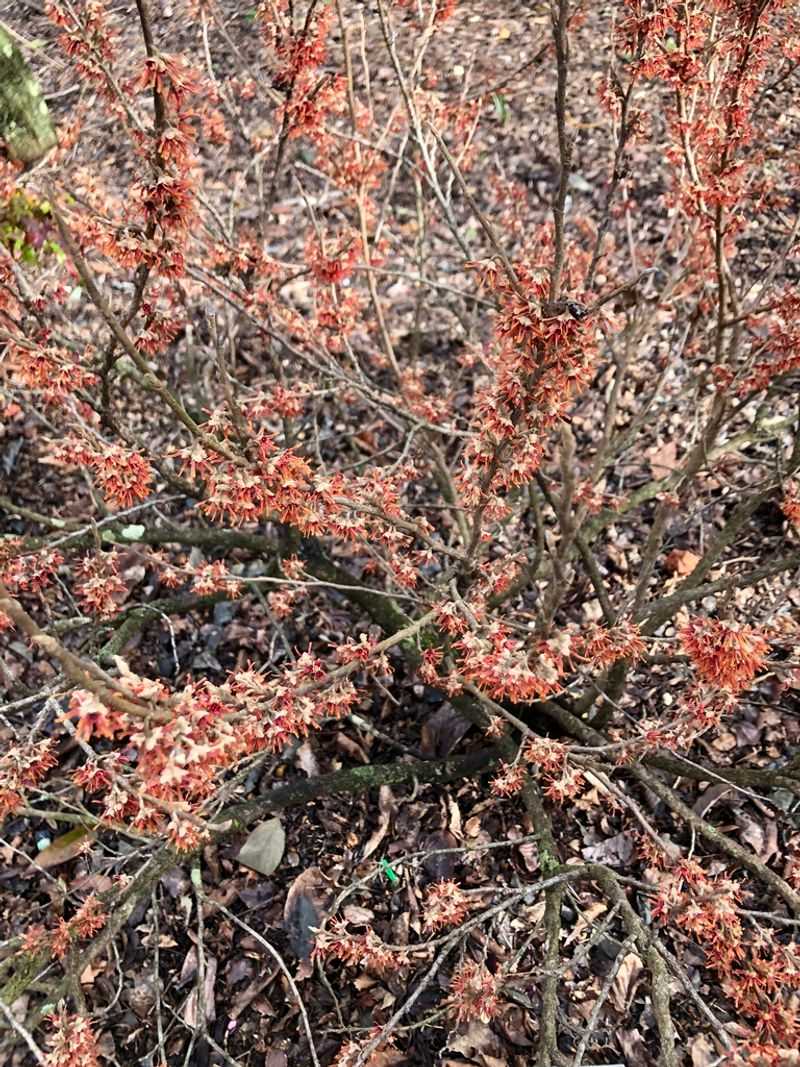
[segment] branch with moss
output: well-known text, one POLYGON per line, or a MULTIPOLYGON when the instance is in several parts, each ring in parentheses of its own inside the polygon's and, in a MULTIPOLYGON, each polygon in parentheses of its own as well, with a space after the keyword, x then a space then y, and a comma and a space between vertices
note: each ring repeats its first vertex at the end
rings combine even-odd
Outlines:
POLYGON ((114 632, 97 653, 97 659, 101 664, 113 662, 113 657, 121 654, 128 642, 150 622, 159 617, 188 614, 232 599, 232 595, 222 591, 201 596, 191 595, 163 599, 136 606, 122 612, 109 623, 114 632))
MULTIPOLYGON (((212 841, 221 843, 243 832, 264 816, 296 806, 337 795, 356 795, 385 785, 394 786, 413 783, 443 785, 486 772, 494 766, 499 756, 497 749, 483 749, 460 757, 438 761, 395 762, 390 764, 359 766, 277 787, 267 795, 238 803, 222 811, 210 826, 212 841)), ((103 931, 80 952, 77 963, 80 972, 105 949, 126 920, 136 902, 153 887, 168 870, 190 862, 194 853, 178 853, 166 846, 161 846, 124 889, 107 893, 102 899, 110 915, 103 931)), ((13 964, 13 973, 0 988, 0 1000, 10 1006, 34 984, 53 960, 49 949, 37 952, 21 953, 3 965, 13 964)), ((55 999, 67 991, 66 979, 52 984, 55 999)))
MULTIPOLYGON (((669 808, 712 846, 716 848, 772 889, 787 903, 795 915, 800 916, 800 895, 788 883, 748 849, 740 845, 694 811, 646 765, 650 761, 646 758, 642 763, 626 767, 626 771, 659 797, 669 808)), ((571 735, 590 745, 607 745, 606 737, 554 702, 544 701, 539 707, 559 723, 571 735)), ((694 767, 696 773, 691 777, 697 777, 697 765, 689 765, 694 767)))
POLYGON ((683 586, 671 594, 647 605, 647 616, 641 627, 642 633, 648 635, 652 634, 674 615, 677 610, 686 604, 700 600, 707 596, 740 588, 748 588, 765 579, 800 566, 800 550, 738 575, 721 578, 711 582, 693 586, 683 586))
POLYGON ((622 887, 612 871, 601 865, 589 865, 588 874, 600 884, 608 900, 619 908, 624 923, 630 935, 634 937, 645 960, 651 976, 651 1001, 659 1034, 661 1067, 678 1067, 680 1060, 676 1047, 677 1036, 670 1009, 670 979, 666 965, 650 932, 631 905, 622 887))

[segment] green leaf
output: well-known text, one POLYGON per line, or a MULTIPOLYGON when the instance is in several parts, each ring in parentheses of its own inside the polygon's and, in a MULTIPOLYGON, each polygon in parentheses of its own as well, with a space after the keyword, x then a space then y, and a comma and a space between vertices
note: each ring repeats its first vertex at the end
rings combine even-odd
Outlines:
POLYGON ((120 531, 120 535, 127 540, 132 541, 140 541, 145 532, 145 526, 138 524, 133 524, 125 527, 120 531))
POLYGON ((493 93, 492 97, 496 116, 502 125, 505 125, 509 117, 509 111, 508 104, 505 97, 501 94, 493 93))

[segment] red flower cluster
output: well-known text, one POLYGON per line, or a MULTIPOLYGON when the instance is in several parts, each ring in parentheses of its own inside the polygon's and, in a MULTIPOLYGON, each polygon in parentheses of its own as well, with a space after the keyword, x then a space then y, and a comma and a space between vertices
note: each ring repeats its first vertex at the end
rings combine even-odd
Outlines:
POLYGON ((47 773, 57 762, 55 751, 56 746, 54 741, 47 739, 42 741, 17 744, 9 747, 0 755, 0 820, 23 803, 24 790, 37 786, 47 773))
MULTIPOLYGON (((49 934, 49 946, 54 956, 59 959, 64 958, 75 940, 88 938, 105 926, 107 917, 101 901, 91 893, 70 920, 59 919, 56 928, 49 934)), ((48 939, 46 933, 43 938, 48 939)))
POLYGON ((712 878, 694 861, 683 861, 670 871, 660 875, 658 893, 652 904, 654 918, 663 924, 679 922, 682 930, 692 934, 704 949, 706 965, 718 972, 724 992, 734 1005, 739 1016, 753 1025, 753 1037, 743 1044, 754 1062, 783 1063, 786 1050, 796 1048, 800 1039, 800 1027, 794 1002, 800 985, 800 949, 796 943, 783 944, 757 928, 748 936, 745 932, 740 914, 742 891, 739 885, 722 874, 712 878))
POLYGON ((118 573, 118 557, 116 552, 96 554, 85 559, 78 569, 76 587, 77 597, 83 608, 90 614, 107 619, 116 613, 122 600, 127 593, 127 586, 118 573))
POLYGON ((406 959, 403 953, 386 945, 370 927, 363 934, 354 934, 348 930, 345 922, 334 918, 325 928, 317 932, 312 956, 316 958, 341 960, 346 966, 359 967, 381 974, 398 970, 405 965, 406 959))
POLYGON ((108 789, 111 785, 113 780, 111 769, 102 766, 94 760, 90 760, 72 774, 72 778, 75 784, 90 794, 108 789))
POLYGON ((434 931, 459 924, 464 920, 470 909, 470 900, 454 880, 442 880, 429 887, 426 893, 424 903, 424 929, 434 931))
POLYGON ((182 234, 188 229, 194 215, 194 201, 192 181, 188 178, 161 171, 151 177, 143 178, 134 184, 131 190, 131 197, 148 222, 157 227, 164 234, 182 234))
POLYGON ((526 703, 548 697, 559 689, 564 670, 564 654, 557 641, 540 641, 532 648, 518 638, 512 637, 509 630, 499 623, 494 623, 482 634, 466 633, 453 646, 460 653, 456 668, 462 675, 496 700, 507 698, 517 703, 526 703))
POLYGON ((217 592, 224 592, 231 598, 235 598, 239 594, 241 587, 241 582, 230 573, 224 563, 219 560, 212 563, 207 563, 194 568, 193 589, 200 596, 210 595, 217 592))
MULTIPOLYGON (((496 795, 509 796, 519 792, 523 787, 528 774, 533 773, 540 778, 545 796, 557 803, 576 797, 584 789, 585 781, 582 770, 568 764, 569 749, 563 743, 544 738, 530 736, 524 743, 517 759, 513 764, 501 763, 498 773, 492 781, 492 790, 496 795)), ((490 722, 491 730, 503 720, 498 717, 490 722)))
MULTIPOLYGON (((348 1041, 343 1045, 329 1067, 355 1067, 362 1062, 362 1054, 382 1032, 382 1027, 374 1027, 367 1037, 359 1041, 348 1041)), ((364 1062, 364 1067, 387 1067, 392 1062, 391 1057, 395 1046, 393 1038, 390 1037, 380 1042, 364 1062)), ((398 1060, 401 1054, 397 1053, 398 1060)))
POLYGON ((465 450, 465 465, 460 480, 461 495, 468 506, 486 504, 494 495, 531 480, 543 458, 546 433, 567 414, 574 396, 588 384, 596 353, 596 327, 591 318, 577 319, 566 313, 546 317, 541 306, 549 286, 543 274, 525 263, 513 264, 517 283, 513 285, 496 259, 470 264, 480 271, 483 285, 502 301, 495 325, 495 348, 484 357, 495 378, 478 405, 475 434, 465 450))
POLYGON ((292 29, 289 19, 280 24, 274 20, 275 7, 263 3, 257 10, 268 36, 272 39, 279 66, 273 77, 273 85, 277 88, 288 89, 293 86, 301 74, 320 66, 325 60, 327 49, 327 38, 331 28, 333 16, 333 5, 328 4, 320 8, 298 32, 292 29))
POLYGON ((79 6, 64 3, 60 0, 50 0, 45 9, 48 17, 64 31, 59 37, 59 44, 65 53, 70 56, 78 73, 107 97, 112 98, 113 92, 108 80, 107 73, 110 63, 114 60, 117 47, 117 34, 102 0, 88 0, 79 6))
POLYGON ((133 92, 140 92, 146 89, 156 91, 165 105, 177 113, 184 106, 188 98, 198 94, 203 86, 203 79, 183 56, 159 53, 145 58, 142 70, 131 87, 133 92))
MULTIPOLYGON (((26 555, 20 555, 10 559, 10 561, 0 573, 0 578, 13 595, 39 595, 51 584, 58 569, 64 561, 63 557, 56 549, 26 555)), ((6 544, 2 547, 6 550, 0 556, 0 565, 3 561, 1 556, 9 553, 15 546, 6 544)))
POLYGON ((268 390, 260 393, 250 398, 242 405, 244 413, 250 418, 255 420, 273 417, 277 414, 283 418, 293 418, 302 414, 306 410, 310 390, 303 382, 290 386, 275 384, 268 390))
MULTIPOLYGON (((756 359, 751 371, 742 378, 738 390, 743 396, 752 391, 759 391, 767 388, 772 382, 793 372, 800 368, 800 297, 790 291, 781 300, 778 307, 773 309, 768 322, 768 336, 765 343, 757 349, 760 358, 756 359), (766 357, 762 356, 764 348, 769 353, 766 357)), ((760 316, 753 315, 753 325, 758 327, 760 316)))
POLYGON ((296 455, 292 449, 283 449, 268 457, 264 455, 263 461, 252 467, 241 466, 237 463, 206 454, 203 464, 206 469, 207 494, 199 507, 213 520, 225 520, 235 525, 260 521, 269 514, 276 514, 281 521, 299 525, 308 513, 311 470, 307 462, 296 455))
POLYGON ((309 137, 314 142, 323 143, 326 136, 324 132, 325 122, 329 115, 334 115, 341 112, 345 105, 346 81, 340 76, 327 77, 318 82, 315 76, 304 73, 295 82, 291 93, 279 114, 281 121, 286 124, 291 139, 303 136, 309 137))
POLYGON ((561 772, 565 766, 568 754, 568 748, 564 743, 544 737, 530 736, 526 741, 522 750, 522 760, 536 767, 541 773, 550 774, 556 774, 561 772))
POLYGON ((502 1004, 500 996, 501 986, 501 979, 489 971, 484 964, 469 960, 464 960, 451 975, 448 1003, 450 1015, 456 1022, 465 1023, 476 1020, 488 1023, 498 1015, 502 1004))
POLYGON ((639 633, 638 627, 634 623, 620 622, 613 627, 593 626, 578 642, 577 654, 594 668, 605 669, 621 659, 635 661, 643 656, 646 650, 646 646, 639 633))
POLYGON ((76 719, 76 734, 87 742, 93 737, 112 739, 116 736, 126 733, 131 727, 124 713, 108 707, 93 693, 86 690, 78 689, 71 693, 68 717, 76 719))
POLYGON ((72 353, 62 348, 45 343, 41 345, 18 344, 11 342, 6 349, 6 357, 22 383, 40 394, 44 402, 49 405, 61 405, 65 398, 74 395, 77 391, 93 388, 98 380, 72 353))
POLYGON ((680 863, 667 875, 663 876, 658 893, 653 902, 652 909, 654 917, 662 923, 675 918, 679 912, 682 928, 694 934, 706 949, 710 965, 724 970, 743 956, 741 921, 738 912, 741 892, 737 884, 725 878, 710 878, 696 862, 687 860, 680 863))
POLYGON ((493 793, 499 796, 505 797, 513 795, 521 791, 526 779, 527 769, 522 762, 511 764, 500 762, 498 772, 491 781, 491 788, 493 793))
POLYGON ((351 275, 360 255, 360 238, 354 233, 346 232, 331 242, 331 246, 326 249, 321 237, 310 236, 305 245, 305 259, 315 280, 322 284, 340 284, 351 275))
POLYGON ((101 1067, 99 1048, 89 1020, 84 1016, 60 1011, 49 1018, 56 1030, 50 1039, 50 1050, 45 1061, 45 1067, 101 1067))
POLYGON ((153 472, 148 462, 137 452, 109 443, 68 438, 52 450, 53 461, 72 467, 90 469, 109 504, 120 509, 126 509, 143 500, 149 495, 153 472))
POLYGON ((748 686, 763 667, 769 650, 769 643, 758 630, 743 625, 700 617, 694 617, 684 626, 680 633, 681 642, 701 678, 708 683, 735 694, 748 686))
POLYGON ((139 332, 135 339, 136 348, 145 355, 152 356, 164 351, 175 339, 183 328, 184 324, 173 308, 163 310, 156 307, 155 299, 142 301, 140 312, 144 319, 144 326, 139 332))
POLYGON ((782 510, 787 519, 794 525, 800 528, 800 483, 795 481, 790 483, 786 486, 781 506, 782 510))

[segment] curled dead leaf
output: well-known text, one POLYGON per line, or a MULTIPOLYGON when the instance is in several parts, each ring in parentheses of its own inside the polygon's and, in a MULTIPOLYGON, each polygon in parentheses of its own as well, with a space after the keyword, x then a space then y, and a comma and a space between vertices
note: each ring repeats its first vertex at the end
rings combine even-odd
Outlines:
POLYGON ((396 808, 395 798, 389 786, 384 785, 379 788, 379 809, 380 813, 378 826, 366 843, 361 858, 366 859, 373 854, 387 833, 392 816, 396 808))
MULTIPOLYGON (((216 1012, 214 991, 217 969, 217 959, 208 955, 205 960, 205 968, 202 991, 202 1001, 203 1015, 206 1022, 213 1021, 216 1017, 216 1012)), ((197 1027, 199 1022, 198 988, 195 984, 183 1008, 182 1017, 187 1026, 193 1029, 197 1027)))
POLYGON ((311 867, 304 871, 294 880, 287 894, 284 910, 284 926, 293 952, 300 961, 309 961, 314 944, 314 930, 320 926, 327 910, 329 898, 328 883, 319 867, 311 867))
POLYGON ((637 986, 644 969, 640 958, 635 952, 629 952, 624 956, 613 981, 609 1000, 620 1014, 627 1015, 637 986))

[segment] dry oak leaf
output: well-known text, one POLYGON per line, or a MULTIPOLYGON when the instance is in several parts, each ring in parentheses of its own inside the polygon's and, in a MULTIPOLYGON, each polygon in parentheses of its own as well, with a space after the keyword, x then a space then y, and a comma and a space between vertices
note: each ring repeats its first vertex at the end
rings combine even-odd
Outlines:
POLYGON ((676 468, 677 452, 677 441, 669 440, 653 447, 645 452, 645 456, 649 462, 653 479, 663 479, 672 474, 676 468))
POLYGON ((690 550, 678 549, 674 549, 664 558, 664 566, 669 573, 681 577, 689 576, 695 569, 700 562, 700 557, 690 550))

